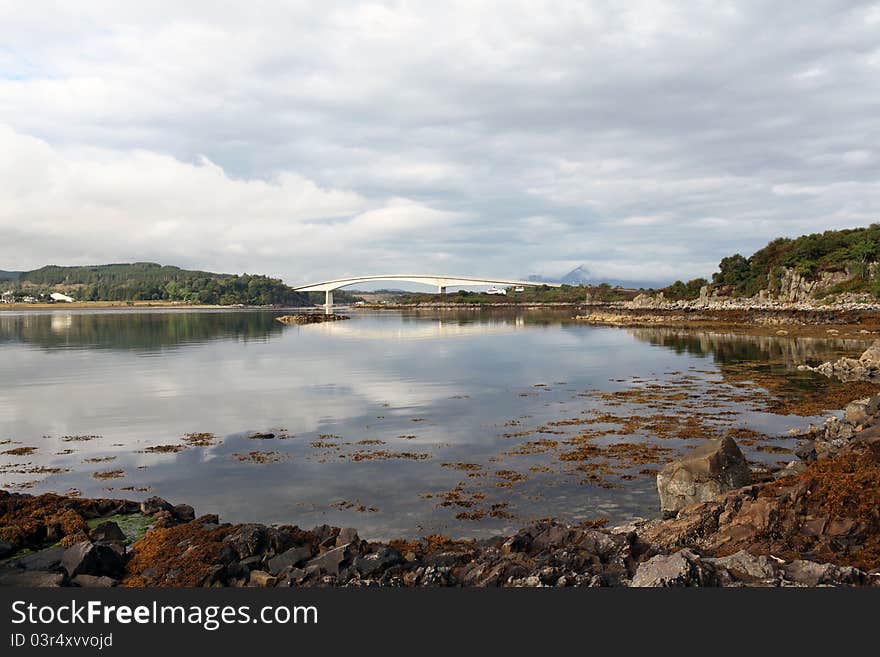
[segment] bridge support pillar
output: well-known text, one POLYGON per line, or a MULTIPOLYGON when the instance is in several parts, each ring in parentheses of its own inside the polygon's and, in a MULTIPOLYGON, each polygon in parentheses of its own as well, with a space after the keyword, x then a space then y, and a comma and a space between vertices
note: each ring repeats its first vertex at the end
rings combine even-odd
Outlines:
POLYGON ((333 290, 325 290, 325 314, 332 314, 333 310, 333 290))

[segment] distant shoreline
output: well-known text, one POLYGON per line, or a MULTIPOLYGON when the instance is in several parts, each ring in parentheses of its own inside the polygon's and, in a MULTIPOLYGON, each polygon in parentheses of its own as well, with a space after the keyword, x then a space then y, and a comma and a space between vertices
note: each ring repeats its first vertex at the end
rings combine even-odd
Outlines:
MULTIPOLYGON (((68 303, 64 302, 46 303, 22 303, 0 304, 0 311, 7 310, 30 310, 63 309, 145 308, 168 309, 248 309, 281 310, 289 308, 288 306, 260 306, 234 305, 204 304, 194 304, 186 302, 158 301, 79 301, 68 303)), ((312 308, 310 305, 303 308, 312 308)))

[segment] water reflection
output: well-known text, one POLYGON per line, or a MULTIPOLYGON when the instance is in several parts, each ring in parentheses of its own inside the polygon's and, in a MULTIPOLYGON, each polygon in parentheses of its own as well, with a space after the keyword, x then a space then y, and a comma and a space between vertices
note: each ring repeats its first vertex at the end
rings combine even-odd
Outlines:
MULTIPOLYGON (((510 438, 520 427, 537 426, 599 407, 596 392, 626 390, 632 376, 657 381, 675 370, 701 372, 709 386, 727 363, 785 361, 790 365, 853 350, 850 341, 741 336, 724 332, 593 327, 571 321, 567 312, 490 313, 438 311, 355 313, 351 321, 288 327, 273 320, 278 313, 263 311, 137 311, 0 313, 0 433, 0 452, 22 445, 37 448, 30 456, 0 455, 0 484, 13 487, 29 484, 32 491, 79 489, 86 495, 122 494, 135 499, 153 494, 194 504, 200 512, 218 512, 228 519, 358 526, 366 537, 418 535, 432 530, 472 536, 510 530, 529 518, 552 516, 574 519, 652 514, 657 504, 653 480, 641 476, 613 490, 582 484, 576 476, 542 470, 549 456, 519 455, 514 463, 502 463, 497 457, 528 438, 510 438), (481 488, 487 504, 506 503, 517 518, 489 517, 478 524, 455 518, 455 511, 421 495, 451 489, 464 479, 481 488), (164 454, 147 451, 159 445, 179 445, 187 432, 212 432, 218 436, 213 445, 164 454), (514 468, 528 478, 512 487, 495 487, 495 471, 514 468), (474 478, 441 463, 481 463, 486 479, 474 478), (356 451, 386 452, 391 458, 352 459, 356 451), (255 451, 271 455, 259 465, 239 458, 255 451), (96 480, 94 472, 122 470, 120 479, 96 480), (251 440, 246 436, 255 431, 276 433, 275 439, 251 440), (70 435, 100 435, 86 442, 65 440, 70 435), (62 469, 57 474, 35 473, 42 466, 62 469), (379 509, 358 514, 357 506, 379 509)), ((783 434, 793 421, 741 409, 737 421, 762 431, 783 434)))

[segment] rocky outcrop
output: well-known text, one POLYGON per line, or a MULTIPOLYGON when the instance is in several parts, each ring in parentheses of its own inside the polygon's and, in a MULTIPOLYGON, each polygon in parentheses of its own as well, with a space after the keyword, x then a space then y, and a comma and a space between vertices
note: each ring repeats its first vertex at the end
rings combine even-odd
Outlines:
POLYGON ((789 303, 807 303, 818 295, 841 283, 845 282, 853 277, 852 273, 848 271, 837 271, 831 272, 827 271, 819 272, 817 276, 807 278, 791 268, 783 268, 778 283, 778 288, 773 291, 779 300, 789 303))
POLYGON ((858 359, 843 357, 836 361, 823 363, 815 367, 804 365, 797 366, 799 370, 819 372, 829 378, 833 377, 845 382, 874 379, 880 372, 880 340, 875 340, 872 344, 858 359))
POLYGON ((276 317, 275 320, 284 324, 310 324, 347 320, 351 318, 345 315, 337 314, 311 313, 299 313, 292 315, 287 315, 276 317))
POLYGON ((745 458, 734 440, 729 437, 719 439, 710 439, 695 449, 684 459, 669 464, 657 475, 657 486, 660 498, 661 510, 667 516, 673 515, 685 507, 715 499, 725 492, 751 483, 751 471, 745 458))

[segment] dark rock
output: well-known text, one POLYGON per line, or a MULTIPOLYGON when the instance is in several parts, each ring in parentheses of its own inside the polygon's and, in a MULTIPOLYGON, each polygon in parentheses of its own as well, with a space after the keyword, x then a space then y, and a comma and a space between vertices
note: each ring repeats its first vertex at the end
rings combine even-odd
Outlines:
POLYGON ((816 460, 817 454, 814 441, 809 441, 795 449, 795 455, 803 461, 806 462, 810 462, 816 460))
POLYGON ((170 512, 173 508, 171 504, 159 497, 153 496, 140 503, 140 511, 145 515, 152 516, 162 511, 166 511, 170 512))
POLYGON ((319 544, 323 546, 335 545, 335 537, 339 534, 339 529, 325 524, 323 525, 317 526, 310 531, 316 538, 319 544))
POLYGON ((195 512, 192 506, 185 504, 179 504, 173 506, 171 510, 172 515, 178 520, 182 522, 189 522, 195 519, 195 512))
POLYGON ((4 559, 10 556, 15 553, 15 549, 13 545, 9 543, 4 541, 0 541, 0 559, 4 559))
POLYGON ((72 579, 71 583, 75 586, 86 588, 108 588, 116 586, 118 583, 117 579, 105 576, 99 576, 83 574, 79 574, 72 579))
POLYGON ((298 547, 293 547, 269 560, 268 567, 269 572, 276 575, 287 567, 294 567, 299 565, 312 557, 313 551, 310 546, 300 546, 298 547))
POLYGON ((351 545, 345 545, 332 549, 310 560, 306 565, 306 570, 316 569, 322 574, 338 575, 343 566, 349 564, 356 555, 351 545))
POLYGON ((127 538, 116 522, 110 521, 105 521, 96 526, 90 533, 90 538, 93 543, 124 542, 127 538))
POLYGON ((65 579, 63 574, 54 572, 34 570, 10 570, 8 571, 0 572, 0 587, 27 587, 50 588, 59 587, 63 585, 65 579))
POLYGON ((338 547, 350 543, 358 544, 360 540, 355 528, 342 528, 336 537, 335 546, 338 547))
POLYGON ((60 569, 63 556, 65 552, 65 548, 61 546, 55 546, 46 549, 31 553, 26 554, 13 560, 11 565, 28 570, 38 570, 47 571, 60 569))
POLYGON ((683 549, 671 555, 658 555, 639 565, 630 585, 634 587, 684 587, 717 586, 719 582, 715 569, 711 563, 703 561, 699 555, 687 549, 683 549))
POLYGON ((242 559, 261 553, 266 548, 266 527, 256 524, 247 524, 241 526, 224 539, 237 553, 242 559))
POLYGON ((97 545, 85 540, 66 549, 62 559, 62 565, 70 578, 80 574, 97 575, 106 575, 117 577, 122 574, 124 563, 120 555, 110 547, 105 545, 97 545))
POLYGON ((720 439, 711 439, 696 448, 686 458, 669 464, 657 475, 657 486, 661 501, 661 509, 665 515, 672 515, 684 508, 702 502, 714 500, 724 492, 751 484, 751 471, 745 458, 734 440, 729 437, 720 439))
POLYGON ((391 567, 404 563, 404 559, 397 550, 389 546, 385 546, 374 552, 371 552, 365 555, 356 557, 353 564, 358 573, 364 576, 370 576, 375 573, 383 571, 391 567))

